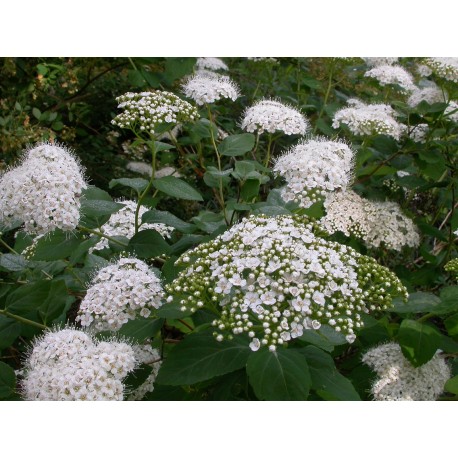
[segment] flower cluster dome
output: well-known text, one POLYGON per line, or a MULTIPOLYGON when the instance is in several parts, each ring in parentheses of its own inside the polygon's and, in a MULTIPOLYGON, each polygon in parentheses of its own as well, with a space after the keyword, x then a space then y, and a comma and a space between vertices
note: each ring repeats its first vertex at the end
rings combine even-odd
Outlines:
POLYGON ((254 352, 264 345, 274 352, 278 345, 300 336, 308 329, 318 329, 324 324, 331 326, 338 332, 342 333, 351 344, 355 339, 355 330, 363 325, 362 314, 371 311, 388 309, 392 304, 392 297, 398 295, 406 297, 407 293, 397 277, 370 257, 364 256, 349 247, 320 238, 314 234, 314 225, 301 216, 286 216, 268 217, 261 215, 247 218, 210 242, 204 243, 181 256, 176 263, 184 267, 177 278, 165 288, 171 294, 180 297, 182 309, 193 312, 209 303, 212 310, 219 310, 220 316, 212 323, 217 329, 214 334, 218 341, 240 334, 248 335, 251 340, 250 347, 254 352))
POLYGON ((290 106, 274 100, 261 100, 245 111, 241 127, 248 132, 258 132, 260 135, 264 132, 273 133, 280 131, 288 135, 298 134, 303 136, 311 126, 306 118, 296 109, 290 106))
POLYGON ((458 57, 435 57, 433 58, 428 58, 424 59, 424 64, 431 68, 432 71, 438 76, 450 81, 454 82, 458 82, 458 57))
POLYGON ((347 102, 349 107, 338 110, 335 114, 333 120, 333 128, 337 129, 343 124, 347 125, 350 131, 355 135, 370 135, 381 134, 393 137, 394 139, 399 140, 405 130, 405 126, 395 119, 395 111, 389 106, 385 104, 367 104, 355 99, 349 99, 347 102))
POLYGON ((416 86, 415 86, 412 75, 400 66, 396 65, 382 65, 373 68, 367 71, 364 76, 373 78, 377 80, 382 86, 391 85, 396 85, 400 86, 403 91, 410 91, 414 90, 416 86))
POLYGON ((398 343, 389 343, 381 345, 370 350, 363 356, 362 361, 373 369, 378 375, 372 386, 371 393, 375 401, 435 401, 443 391, 445 383, 451 376, 451 371, 444 359, 437 354, 429 361, 423 365, 415 368, 404 356, 398 343))
POLYGON ((425 87, 421 88, 417 88, 413 90, 413 91, 407 100, 407 104, 411 107, 415 107, 423 101, 427 102, 428 104, 441 103, 445 102, 444 94, 440 88, 434 84, 435 85, 429 85, 425 87))
POLYGON ((392 65, 398 62, 399 58, 397 57, 363 57, 362 59, 364 60, 367 66, 372 67, 376 67, 384 65, 392 65))
POLYGON ((48 331, 36 341, 27 360, 25 375, 22 385, 25 400, 52 401, 88 401, 123 400, 125 387, 122 380, 135 369, 136 361, 133 348, 129 344, 115 340, 109 341, 98 341, 87 333, 70 328, 57 331, 48 331))
POLYGON ((62 146, 48 143, 41 143, 26 151, 20 164, 0 177, 0 222, 7 226, 17 222, 23 223, 25 232, 34 235, 46 234, 56 229, 67 231, 73 230, 77 227, 80 216, 80 199, 83 189, 87 188, 83 173, 83 169, 71 151, 62 146))
POLYGON ((213 57, 200 57, 202 58, 197 58, 196 66, 198 70, 205 70, 216 71, 220 70, 227 71, 230 69, 228 67, 221 59, 213 57))
POLYGON ((400 251, 404 246, 415 247, 419 245, 420 239, 418 230, 412 220, 403 214, 398 204, 394 202, 373 202, 361 197, 353 191, 349 191, 330 194, 325 202, 326 214, 319 222, 320 226, 330 234, 340 231, 348 236, 353 235, 361 239, 368 247, 377 248, 383 244, 389 249, 400 251))
POLYGON ((194 100, 198 105, 202 105, 215 102, 221 99, 226 98, 230 99, 234 101, 240 96, 240 92, 237 86, 229 77, 216 75, 215 76, 198 74, 188 78, 183 85, 183 91, 186 96, 194 100))
POLYGON ((80 306, 76 320, 80 322, 83 327, 92 327, 99 331, 117 331, 128 321, 141 317, 148 318, 155 309, 161 308, 164 292, 159 279, 147 264, 135 258, 121 258, 115 263, 101 269, 94 277, 80 306))
POLYGON ((138 132, 146 132, 154 135, 158 126, 165 123, 176 124, 197 120, 199 116, 196 108, 172 93, 164 91, 154 91, 152 92, 133 93, 129 92, 116 98, 119 103, 118 108, 123 109, 123 112, 119 114, 112 120, 112 124, 122 128, 130 128, 138 132))
POLYGON ((286 201, 296 201, 302 208, 307 208, 332 192, 338 189, 345 189, 351 181, 355 154, 343 141, 329 141, 324 138, 316 138, 299 143, 286 153, 278 158, 273 169, 276 173, 286 179, 286 185, 281 191, 282 198, 286 201))
MULTIPOLYGON (((101 227, 101 232, 108 236, 123 236, 129 239, 133 237, 135 233, 135 213, 137 205, 136 201, 126 200, 118 200, 117 202, 122 204, 125 206, 111 215, 109 220, 101 227)), ((141 230, 152 229, 157 231, 164 237, 169 237, 174 229, 173 228, 162 223, 145 223, 140 226, 141 230)), ((89 251, 97 250, 101 250, 109 247, 108 239, 103 238, 89 251)), ((139 220, 141 221, 141 216, 149 210, 146 206, 141 205, 139 211, 139 220)))

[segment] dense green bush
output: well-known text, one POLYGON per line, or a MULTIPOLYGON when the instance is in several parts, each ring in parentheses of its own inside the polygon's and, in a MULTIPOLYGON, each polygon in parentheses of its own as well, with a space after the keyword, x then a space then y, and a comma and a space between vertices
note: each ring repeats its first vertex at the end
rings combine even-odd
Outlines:
MULTIPOLYGON (((203 62, 194 58, 4 59, 0 63, 0 141, 3 175, 0 179, 1 254, 0 259, 0 399, 35 398, 41 389, 30 389, 38 367, 27 357, 33 345, 66 348, 55 331, 71 325, 70 344, 89 325, 92 340, 71 358, 102 361, 101 349, 113 358, 105 370, 119 374, 121 398, 152 400, 285 400, 458 399, 458 290, 456 274, 458 103, 458 62, 411 58, 388 60, 326 58, 226 59, 211 87, 186 75, 202 72, 203 62), (65 197, 79 216, 77 223, 58 212, 46 213, 65 197), (152 119, 144 109, 145 101, 158 110, 152 119), (267 107, 252 109, 256 102, 268 99, 267 107), (135 348, 135 369, 130 366, 131 346, 135 348), (100 310, 111 307, 111 322, 100 310), (64 153, 58 145, 64 144, 75 153, 64 153), (55 178, 64 172, 69 180, 55 178)), ((97 376, 59 399, 90 398, 84 389, 97 382, 97 376)), ((64 357, 47 354, 57 378, 71 377, 55 362, 64 357)))

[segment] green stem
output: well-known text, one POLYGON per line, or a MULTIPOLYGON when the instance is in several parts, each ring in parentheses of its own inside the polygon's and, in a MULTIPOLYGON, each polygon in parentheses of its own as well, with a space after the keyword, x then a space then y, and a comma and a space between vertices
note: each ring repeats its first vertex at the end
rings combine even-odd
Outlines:
POLYGON ((269 137, 267 149, 267 153, 264 165, 265 165, 266 169, 269 165, 270 158, 271 152, 272 138, 272 134, 269 133, 269 137))
POLYGON ((318 122, 321 118, 323 114, 329 98, 332 86, 332 80, 335 63, 335 59, 331 59, 331 64, 329 70, 328 83, 327 88, 324 99, 323 104, 315 123, 315 127, 313 133, 315 134, 317 130, 318 126, 318 122))
POLYGON ((5 310, 0 310, 0 314, 2 314, 10 318, 12 318, 16 320, 25 324, 34 326, 43 329, 48 329, 48 327, 47 326, 42 324, 25 318, 11 313, 5 310))
MULTIPOLYGON (((216 154, 218 167, 219 172, 222 173, 221 159, 216 143, 213 132, 212 123, 213 125, 211 109, 207 103, 208 116, 209 114, 210 128, 211 140, 216 154)), ((225 221, 228 226, 229 222, 227 216, 225 203, 223 189, 223 183, 221 175, 219 178, 219 188, 220 204, 222 208, 225 221)))
POLYGON ((139 229, 139 212, 141 204, 145 197, 153 186, 153 182, 155 178, 156 164, 156 154, 155 139, 153 138, 148 144, 150 147, 152 155, 152 172, 150 180, 147 186, 144 190, 139 196, 135 213, 135 234, 137 234, 139 229))
POLYGON ((90 233, 107 239, 108 240, 112 241, 112 242, 124 247, 128 247, 128 245, 122 242, 99 231, 95 230, 82 226, 78 226, 78 229, 84 232, 90 233))
POLYGON ((18 255, 20 254, 16 251, 10 246, 0 237, 0 243, 12 253, 18 255))

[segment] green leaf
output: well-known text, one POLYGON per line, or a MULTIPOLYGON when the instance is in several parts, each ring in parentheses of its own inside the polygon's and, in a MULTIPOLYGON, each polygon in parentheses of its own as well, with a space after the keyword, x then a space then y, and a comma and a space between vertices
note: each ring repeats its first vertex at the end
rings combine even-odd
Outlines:
POLYGON ((82 241, 81 235, 63 231, 58 229, 38 240, 33 251, 32 260, 53 261, 63 259, 70 256, 77 248, 82 241))
POLYGON ((129 246, 136 254, 139 258, 151 258, 163 255, 169 253, 170 247, 161 235, 156 231, 152 229, 147 229, 139 232, 129 240, 129 246))
POLYGON ((418 323, 417 321, 405 319, 403 320, 399 329, 398 339, 404 356, 411 362, 414 367, 418 367, 424 364, 432 358, 441 345, 442 339, 441 334, 432 327, 426 324, 418 323))
POLYGON ((37 120, 40 120, 41 116, 41 112, 38 108, 34 107, 32 110, 32 113, 37 120))
POLYGON ((109 188, 111 189, 118 185, 125 186, 134 189, 139 195, 148 185, 148 180, 141 178, 121 178, 117 179, 112 179, 109 183, 109 188))
POLYGON ((175 57, 171 58, 166 58, 165 71, 163 75, 162 75, 166 83, 170 85, 170 84, 186 75, 192 73, 194 66, 196 62, 196 58, 184 57, 175 57))
POLYGON ((242 155, 252 150, 254 146, 255 142, 255 135, 248 133, 232 135, 226 137, 219 146, 219 151, 221 155, 225 156, 229 156, 233 157, 242 155))
POLYGON ((154 180, 153 183, 154 187, 158 190, 172 197, 173 197, 185 200, 191 200, 202 201, 203 199, 200 193, 184 181, 172 176, 167 176, 154 180))
POLYGON ((81 214, 85 216, 92 217, 98 217, 103 216, 110 215, 120 210, 124 205, 123 204, 105 200, 82 200, 81 207, 81 214))
POLYGON ((217 168, 212 166, 208 166, 204 175, 203 179, 206 185, 210 187, 219 187, 220 181, 225 185, 229 184, 231 180, 230 175, 234 169, 231 168, 220 172, 217 168))
POLYGON ((448 393, 458 394, 458 374, 447 381, 445 385, 445 391, 450 392, 448 393))
POLYGON ((400 314, 407 313, 420 313, 433 311, 437 305, 440 301, 439 297, 431 293, 423 292, 417 292, 409 294, 408 302, 404 303, 402 299, 396 297, 393 302, 395 306, 389 311, 393 311, 400 314))
POLYGON ((14 342, 21 332, 21 324, 17 320, 0 315, 0 350, 7 348, 14 342))
POLYGON ((65 282, 64 280, 59 279, 48 282, 50 284, 50 288, 46 298, 39 307, 38 311, 42 321, 45 325, 51 322, 62 314, 66 306, 67 302, 68 294, 65 282))
POLYGON ((0 398, 4 399, 9 397, 15 393, 16 381, 16 377, 13 369, 8 365, 0 361, 0 398))
POLYGON ((260 181, 257 179, 250 179, 246 180, 241 189, 241 195, 243 199, 245 202, 249 202, 253 199, 258 196, 260 187, 260 181))
POLYGON ((449 335, 453 336, 458 334, 458 314, 454 314, 445 320, 444 323, 449 335))
POLYGON ((10 253, 5 254, 0 254, 0 266, 9 271, 14 272, 18 272, 23 270, 28 267, 29 261, 27 260, 21 255, 10 253))
POLYGON ((138 318, 134 320, 130 320, 122 326, 118 332, 122 335, 128 337, 137 341, 138 342, 142 342, 147 339, 155 336, 162 326, 164 320, 160 318, 156 319, 146 318, 138 318))
POLYGON ((206 232, 210 234, 218 230, 226 225, 224 218, 221 214, 217 214, 210 212, 202 212, 197 216, 192 218, 191 221, 201 230, 206 232))
POLYGON ((327 338, 319 334, 316 330, 306 329, 303 333, 298 339, 302 341, 307 342, 311 344, 328 352, 332 352, 334 349, 334 345, 331 344, 327 338))
POLYGON ((179 385, 189 385, 221 375, 232 372, 245 366, 251 351, 246 340, 236 337, 231 340, 226 340, 222 342, 217 342, 210 329, 205 332, 187 335, 184 340, 175 346, 170 352, 162 365, 156 380, 159 384, 176 386, 179 385))
POLYGON ((302 354, 295 350, 279 348, 273 352, 264 348, 256 352, 252 353, 248 359, 247 366, 247 372, 251 386, 252 386, 257 397, 261 400, 279 401, 296 400, 306 400, 312 383, 307 360, 302 354))
POLYGON ((320 396, 327 400, 335 400, 356 401, 361 400, 359 395, 349 380, 338 372, 331 356, 322 350, 313 346, 308 346, 299 350, 307 359, 312 381, 312 388, 317 391, 320 396))
POLYGON ((10 293, 6 299, 5 308, 10 312, 21 316, 25 313, 35 310, 42 310, 44 314, 51 305, 53 308, 64 307, 67 293, 63 291, 62 285, 66 285, 62 279, 59 280, 41 280, 20 286, 10 293))
POLYGON ((183 233, 190 234, 194 232, 197 228, 192 224, 185 222, 172 214, 172 213, 165 211, 161 211, 154 209, 145 212, 142 216, 142 223, 162 223, 172 227, 178 230, 183 233))

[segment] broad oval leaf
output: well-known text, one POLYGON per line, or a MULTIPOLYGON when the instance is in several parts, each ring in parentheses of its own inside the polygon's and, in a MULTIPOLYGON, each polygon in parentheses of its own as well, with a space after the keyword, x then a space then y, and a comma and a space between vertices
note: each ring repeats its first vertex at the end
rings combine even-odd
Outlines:
POLYGON ((161 235, 156 231, 152 229, 145 229, 147 230, 140 231, 129 240, 129 246, 139 258, 150 258, 169 253, 170 247, 161 235))
POLYGON ((424 364, 430 360, 441 346, 442 340, 441 334, 435 329, 427 324, 423 324, 413 320, 408 320, 406 319, 402 321, 399 331, 398 338, 404 356, 411 362, 414 367, 418 367, 424 364))
POLYGON ((334 400, 357 401, 362 400, 350 381, 340 373, 338 371, 331 356, 322 350, 311 345, 299 350, 307 359, 312 381, 312 388, 317 391, 319 395, 327 400, 334 400))
POLYGON ((112 179, 109 183, 109 188, 111 189, 116 186, 119 185, 128 187, 135 190, 138 194, 139 193, 145 189, 148 185, 148 180, 141 178, 120 178, 118 179, 112 179))
POLYGON ((246 340, 237 337, 231 340, 226 340, 222 342, 217 342, 213 336, 211 331, 206 331, 201 333, 191 334, 173 348, 162 365, 156 380, 159 384, 176 386, 179 385, 188 385, 207 380, 217 376, 232 372, 245 366, 251 351, 246 340))
POLYGON ((16 377, 13 369, 8 365, 0 361, 0 398, 7 398, 15 393, 16 377))
POLYGON ((166 176, 161 178, 153 180, 153 184, 156 189, 172 197, 173 197, 185 200, 191 200, 202 201, 203 199, 200 193, 187 183, 184 181, 172 176, 166 176))
POLYGON ((262 400, 278 401, 297 400, 306 400, 312 383, 307 360, 302 354, 293 349, 288 349, 278 348, 275 352, 271 352, 266 349, 262 349, 250 355, 247 365, 247 371, 250 383, 257 397, 262 400))
POLYGON ((159 318, 155 319, 147 318, 140 318, 133 320, 131 320, 124 324, 118 332, 122 335, 135 340, 138 342, 142 342, 147 339, 155 336, 160 329, 164 321, 163 319, 159 318))
POLYGON ((190 234, 194 232, 197 228, 192 224, 183 221, 171 213, 167 211, 161 211, 154 209, 145 212, 142 216, 142 223, 162 223, 172 227, 178 230, 183 233, 190 234))
POLYGON ((255 135, 248 133, 232 135, 226 137, 219 146, 219 150, 221 155, 226 156, 239 156, 244 154, 252 150, 254 146, 255 142, 255 135))

